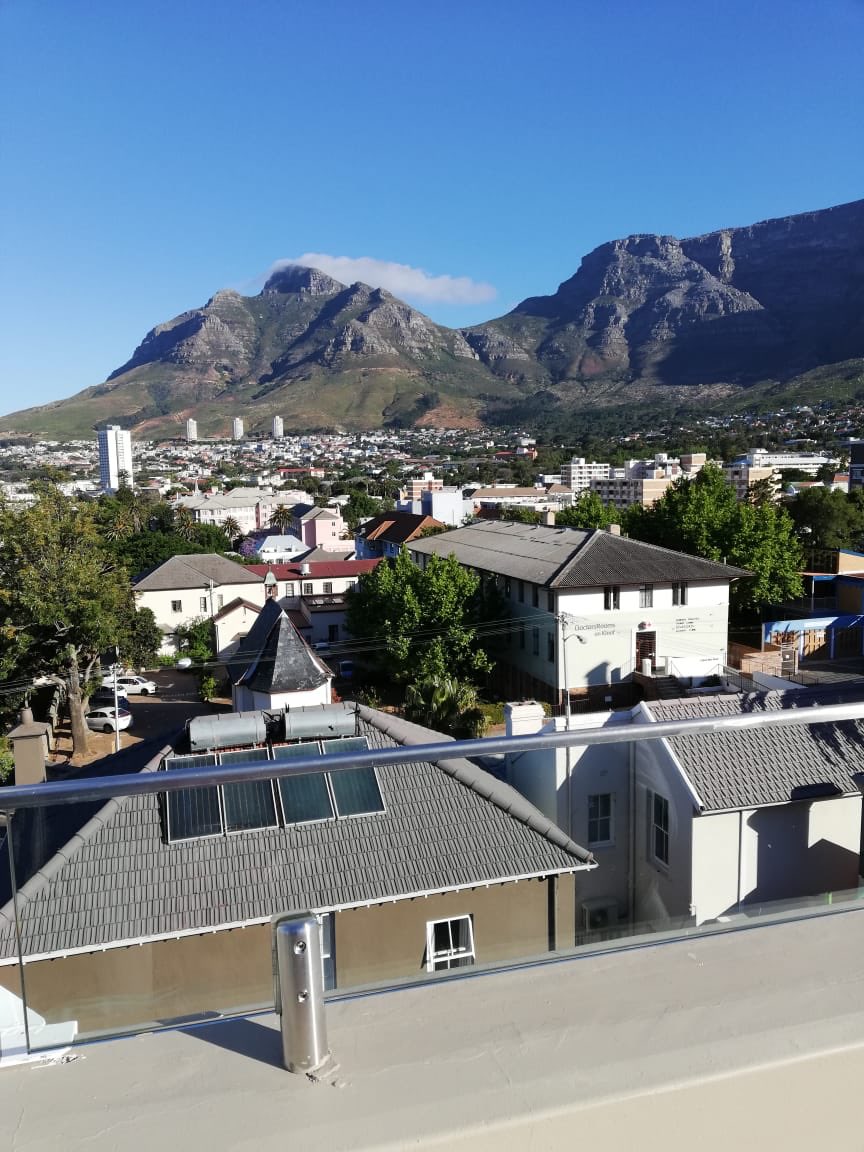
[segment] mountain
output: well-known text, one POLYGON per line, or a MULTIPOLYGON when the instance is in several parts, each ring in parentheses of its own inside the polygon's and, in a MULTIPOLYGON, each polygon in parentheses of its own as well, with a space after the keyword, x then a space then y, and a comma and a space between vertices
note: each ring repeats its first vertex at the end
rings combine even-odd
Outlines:
POLYGON ((87 435, 105 422, 117 422, 152 437, 180 434, 186 416, 195 415, 202 435, 227 433, 232 415, 243 414, 249 431, 267 428, 272 415, 282 414, 287 428, 372 427, 388 423, 458 426, 560 413, 601 404, 729 403, 743 394, 775 396, 836 375, 847 388, 864 384, 858 359, 864 355, 864 200, 846 205, 682 240, 670 236, 636 235, 599 246, 553 295, 527 299, 504 317, 463 330, 446 329, 385 291, 358 282, 347 287, 316 269, 289 265, 274 273, 256 297, 220 290, 209 302, 151 330, 130 358, 103 383, 63 401, 13 414, 0 421, 0 430, 57 435, 87 435))

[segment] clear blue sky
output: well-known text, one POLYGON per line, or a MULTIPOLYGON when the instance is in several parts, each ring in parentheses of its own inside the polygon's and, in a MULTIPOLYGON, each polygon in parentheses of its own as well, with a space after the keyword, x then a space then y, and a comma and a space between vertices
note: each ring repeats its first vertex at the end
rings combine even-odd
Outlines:
POLYGON ((0 412, 62 397, 101 380, 128 357, 149 328, 207 300, 220 286, 255 292, 273 261, 311 253, 404 264, 395 281, 417 287, 410 301, 444 324, 474 323, 500 314, 528 295, 552 292, 596 244, 634 232, 694 234, 864 197, 863 1, 855 0, 436 0, 435 4, 401 0, 75 0, 0 0, 0 297, 4 334, 0 344, 0 412))

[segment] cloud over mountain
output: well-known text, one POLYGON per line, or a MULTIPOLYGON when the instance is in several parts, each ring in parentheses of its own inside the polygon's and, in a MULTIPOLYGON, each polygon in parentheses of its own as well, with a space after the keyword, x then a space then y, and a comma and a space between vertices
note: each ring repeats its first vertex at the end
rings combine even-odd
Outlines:
POLYGON ((493 300, 498 293, 493 285, 462 276, 432 275, 423 269, 404 264, 367 257, 356 258, 319 253, 308 252, 296 257, 283 259, 275 262, 268 275, 290 265, 312 266, 346 284, 361 281, 373 287, 383 288, 402 298, 446 304, 477 304, 493 300))

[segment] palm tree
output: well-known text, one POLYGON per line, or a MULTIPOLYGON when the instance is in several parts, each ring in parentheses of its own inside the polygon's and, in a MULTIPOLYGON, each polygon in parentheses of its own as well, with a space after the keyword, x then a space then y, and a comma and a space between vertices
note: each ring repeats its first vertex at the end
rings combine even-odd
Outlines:
POLYGON ((285 505, 280 503, 273 510, 271 514, 270 521, 271 527, 277 528, 280 533, 285 533, 290 526, 293 520, 292 512, 285 505))
POLYGON ((222 528, 232 548, 237 539, 242 533, 239 523, 233 516, 227 516, 222 525, 222 528))
POLYGON ((135 530, 132 518, 127 507, 120 505, 104 529, 104 536, 110 542, 115 543, 128 539, 135 530))
POLYGON ((174 521, 174 532, 184 540, 189 541, 194 538, 195 526, 195 520, 190 510, 182 505, 175 510, 174 521))
POLYGON ((422 723, 440 732, 463 738, 483 735, 486 725, 486 719, 481 709, 476 687, 467 682, 458 680, 452 677, 429 676, 408 686, 405 699, 405 714, 408 719, 422 723))

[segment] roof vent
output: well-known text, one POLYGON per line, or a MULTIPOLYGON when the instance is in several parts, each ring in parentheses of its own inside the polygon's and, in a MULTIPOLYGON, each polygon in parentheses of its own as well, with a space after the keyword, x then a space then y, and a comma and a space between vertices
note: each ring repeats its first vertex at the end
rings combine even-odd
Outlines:
POLYGON ((311 574, 311 565, 307 562, 302 562, 300 568, 301 575, 307 576, 311 574))

